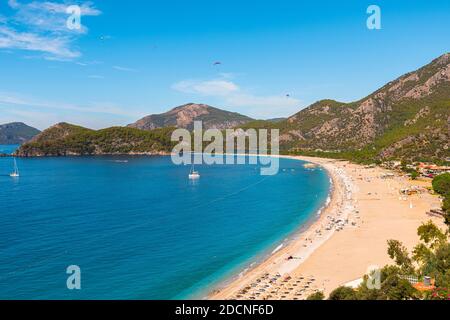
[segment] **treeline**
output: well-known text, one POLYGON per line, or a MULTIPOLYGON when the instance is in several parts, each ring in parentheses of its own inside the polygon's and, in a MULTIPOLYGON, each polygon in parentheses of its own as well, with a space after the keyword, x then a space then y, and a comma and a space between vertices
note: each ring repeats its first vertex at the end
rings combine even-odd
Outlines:
POLYGON ((443 197, 443 202, 442 209, 445 215, 444 217, 445 219, 445 223, 450 226, 450 173, 445 173, 434 178, 432 183, 433 189, 435 192, 443 197))
POLYGON ((62 133, 56 131, 61 129, 55 129, 53 133, 51 128, 37 139, 29 143, 25 144, 15 153, 20 156, 54 156, 77 155, 116 154, 141 153, 149 153, 170 152, 174 145, 170 138, 173 128, 156 129, 151 131, 147 131, 126 127, 114 127, 96 131, 80 127, 71 127, 69 132, 62 133))

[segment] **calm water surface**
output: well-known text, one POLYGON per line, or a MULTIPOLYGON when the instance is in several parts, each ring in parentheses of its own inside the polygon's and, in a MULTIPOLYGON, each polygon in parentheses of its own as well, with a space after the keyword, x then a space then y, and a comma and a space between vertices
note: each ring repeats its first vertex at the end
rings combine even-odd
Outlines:
POLYGON ((20 146, 18 145, 1 145, 0 143, 0 154, 10 154, 14 153, 14 151, 20 146))
POLYGON ((200 297, 215 284, 241 270, 261 255, 272 250, 314 215, 323 204, 328 194, 329 180, 324 170, 304 170, 302 162, 282 159, 279 175, 266 177, 260 175, 257 165, 231 165, 198 166, 202 178, 196 183, 188 180, 189 166, 174 166, 169 157, 73 157, 66 158, 17 159, 21 175, 17 180, 8 176, 13 167, 13 158, 0 158, 0 299, 172 299, 200 297), (80 265, 82 290, 69 291, 66 287, 66 268, 70 265, 80 265))

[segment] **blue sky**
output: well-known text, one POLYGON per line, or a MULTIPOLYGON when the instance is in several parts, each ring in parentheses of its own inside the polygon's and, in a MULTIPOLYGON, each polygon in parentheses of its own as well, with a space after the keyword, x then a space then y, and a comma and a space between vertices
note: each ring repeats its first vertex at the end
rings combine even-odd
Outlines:
POLYGON ((329 98, 347 102, 362 98, 391 80, 426 63, 450 50, 450 1, 391 0, 303 1, 299 0, 257 1, 199 1, 193 0, 153 1, 133 0, 57 1, 0 0, 0 123, 22 121, 42 129, 61 121, 97 128, 128 124, 145 115, 164 112, 175 106, 190 102, 204 103, 262 119, 292 115, 317 100, 329 98), (373 3, 381 8, 382 30, 370 30, 366 27, 367 9, 373 3), (73 4, 81 6, 81 30, 68 30, 66 7, 73 4))

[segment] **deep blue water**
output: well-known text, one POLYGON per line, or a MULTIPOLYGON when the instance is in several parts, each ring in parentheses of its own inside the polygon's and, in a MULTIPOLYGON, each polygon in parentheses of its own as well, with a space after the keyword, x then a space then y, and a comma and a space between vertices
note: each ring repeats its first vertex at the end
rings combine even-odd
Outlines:
POLYGON ((329 180, 324 170, 304 170, 302 162, 282 159, 279 175, 262 177, 256 165, 197 166, 202 178, 196 183, 187 180, 189 166, 174 166, 169 157, 75 157, 68 158, 17 159, 21 175, 17 180, 9 177, 13 164, 12 158, 0 158, 0 299, 172 299, 200 297, 215 284, 236 273, 262 255, 272 250, 314 215, 323 204, 328 194, 329 180), (81 290, 68 290, 66 286, 66 267, 77 264, 81 269, 81 290))
POLYGON ((0 143, 0 154, 10 154, 14 153, 14 151, 20 146, 18 145, 1 145, 0 143))

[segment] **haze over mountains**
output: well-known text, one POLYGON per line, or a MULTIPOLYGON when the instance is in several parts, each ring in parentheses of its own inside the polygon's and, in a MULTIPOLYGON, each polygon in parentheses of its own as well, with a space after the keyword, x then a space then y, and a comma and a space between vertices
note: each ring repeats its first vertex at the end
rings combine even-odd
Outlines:
POLYGON ((40 131, 23 123, 19 122, 11 123, 0 125, 0 144, 8 145, 9 144, 21 144, 30 140, 35 136, 40 133, 40 131))
POLYGON ((88 154, 144 152, 155 152, 160 146, 162 151, 167 151, 170 145, 167 140, 167 133, 175 127, 192 129, 194 120, 202 120, 204 129, 214 128, 221 129, 239 127, 244 128, 280 128, 280 145, 283 152, 300 152, 365 161, 396 158, 422 160, 444 159, 449 156, 450 100, 450 54, 447 53, 421 68, 392 81, 368 96, 356 102, 344 103, 332 100, 324 100, 317 102, 287 119, 260 121, 238 114, 222 110, 206 105, 192 103, 177 107, 166 113, 148 116, 124 128, 118 127, 96 131, 87 129, 79 130, 67 130, 72 125, 64 124, 58 127, 65 129, 57 133, 55 126, 47 130, 35 139, 21 148, 19 152, 22 156, 43 155, 88 154), (111 136, 107 140, 113 145, 121 148, 107 148, 104 143, 101 149, 92 141, 98 141, 97 135, 105 136, 108 129, 111 136), (84 138, 90 148, 82 148, 84 138), (163 132, 157 127, 169 129, 163 132), (158 146, 158 138, 164 139, 158 146))

